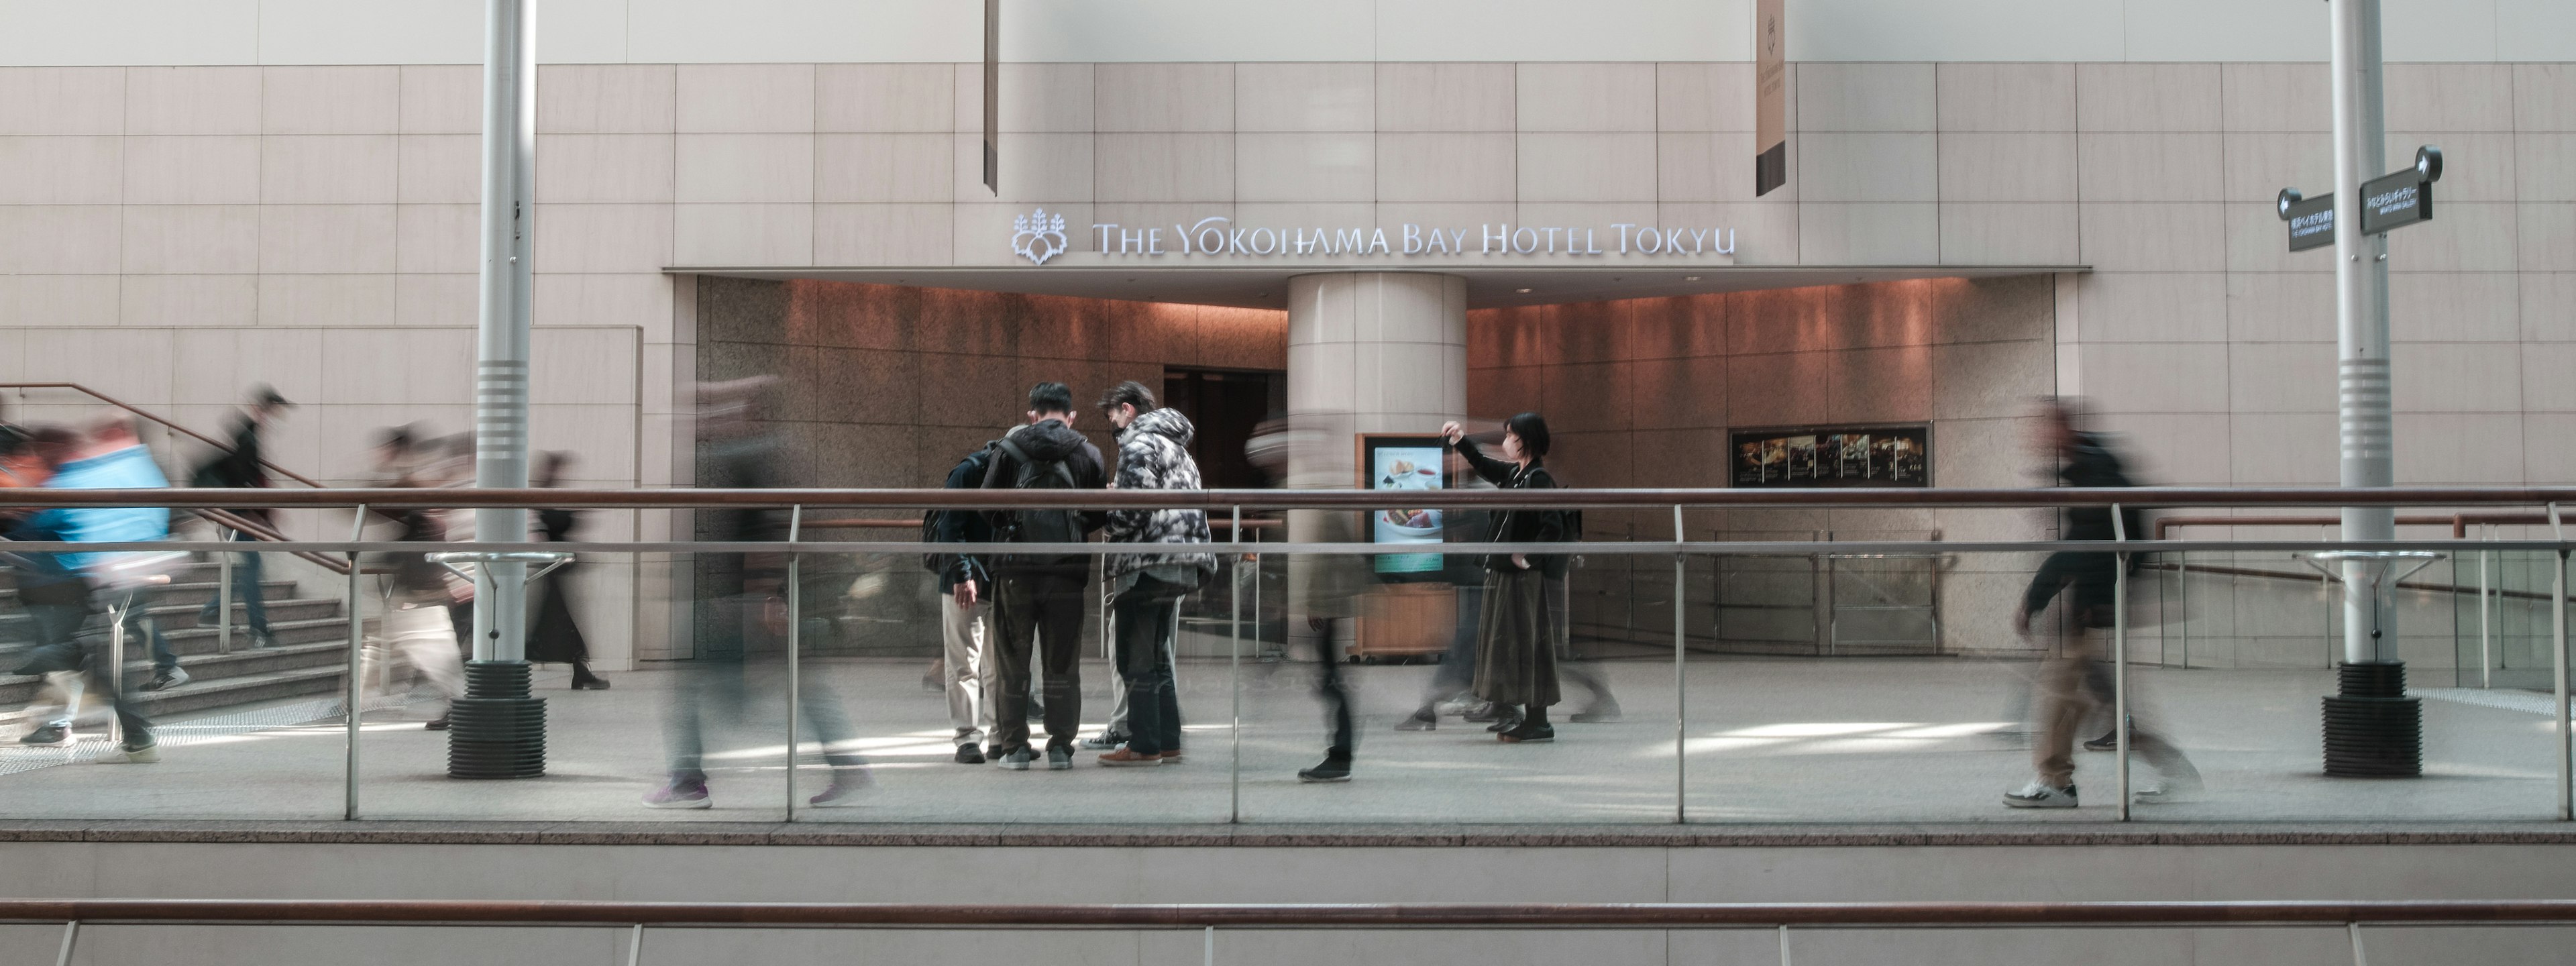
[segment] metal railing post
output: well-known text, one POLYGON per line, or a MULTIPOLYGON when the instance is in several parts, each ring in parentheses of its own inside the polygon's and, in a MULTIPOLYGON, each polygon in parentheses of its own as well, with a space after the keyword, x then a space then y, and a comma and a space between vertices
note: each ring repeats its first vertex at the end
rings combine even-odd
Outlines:
POLYGON ((2569 551, 2564 543, 2565 537, 2556 502, 2548 505, 2547 514, 2554 538, 2563 543, 2555 551, 2551 600, 2552 622, 2552 664, 2556 749, 2554 757, 2558 780, 2557 816, 2560 821, 2576 820, 2576 773, 2576 760, 2571 760, 2568 628, 2567 623, 2568 563, 2569 551))
MULTIPOLYGON (((1226 691, 1234 700, 1234 709, 1226 718, 1226 741, 1234 745, 1226 770, 1226 825, 1244 820, 1244 554, 1234 554, 1234 568, 1226 572, 1235 591, 1226 596, 1234 609, 1234 639, 1226 650, 1226 691)), ((1234 509, 1234 545, 1244 542, 1244 507, 1237 505, 1234 509)), ((1252 591, 1263 587, 1259 555, 1252 559, 1252 591)), ((1260 622, 1260 603, 1256 603, 1251 617, 1260 622)), ((1326 647, 1324 657, 1332 657, 1332 647, 1326 647)))
POLYGON ((627 966, 640 966, 640 954, 644 935, 645 925, 641 923, 635 923, 632 928, 627 966))
MULTIPOLYGON (((2130 731, 2126 674, 2127 600, 2130 553, 2121 552, 2115 555, 2114 606, 2112 644, 2114 715, 2116 789, 2118 796, 2118 818, 2123 822, 2131 820, 2130 731)), ((2122 506, 2116 503, 2110 508, 2116 541, 2126 542, 2128 538, 2122 518, 2122 506)))
MULTIPOLYGON (((344 780, 344 820, 356 820, 359 810, 360 738, 364 691, 363 620, 360 555, 354 548, 348 552, 347 601, 347 622, 348 644, 347 661, 344 780)), ((355 513, 351 539, 353 544, 363 539, 367 508, 361 504, 355 513)))
MULTIPOLYGON (((218 654, 231 654, 234 554, 228 553, 218 553, 218 586, 217 590, 218 638, 218 654)), ((220 539, 231 542, 233 531, 218 526, 213 529, 220 539)))
POLYGON ((2185 669, 2190 668, 2190 629, 2191 613, 2189 609, 2188 586, 2188 551, 2177 555, 2176 574, 2176 597, 2178 614, 2179 635, 2181 640, 2182 658, 2181 666, 2185 669))
POLYGON ((1792 966, 1792 960, 1789 933, 1790 927, 1786 924, 1781 924, 1777 930, 1779 950, 1779 961, 1782 966, 1792 966))
POLYGON ((1204 932, 1203 957, 1203 966, 1214 966, 1215 960, 1215 942, 1216 926, 1206 926, 1204 932))
POLYGON ((74 948, 79 924, 79 920, 67 920, 57 959, 57 966, 69 966, 74 948))
POLYGON ((797 789, 795 784, 798 750, 798 716, 801 710, 800 648, 801 638, 801 590, 800 571, 801 555, 794 552, 791 547, 800 537, 802 507, 792 506, 788 540, 791 545, 785 570, 785 604, 786 608, 785 663, 787 674, 785 782, 785 821, 795 822, 797 789))
MULTIPOLYGON (((113 712, 125 700, 122 683, 125 653, 125 617, 136 601, 129 591, 121 606, 112 602, 107 609, 107 615, 110 619, 110 652, 106 680, 111 711, 109 722, 109 736, 112 744, 121 748, 124 742, 122 722, 123 714, 113 712)), ((65 716, 71 716, 68 708, 65 716)))
MULTIPOLYGON (((2481 665, 2480 685, 2482 689, 2492 689, 2491 620, 2492 587, 2491 574, 2492 551, 2480 551, 2478 611, 2479 609, 2479 638, 2481 665)), ((2492 537, 2492 526, 2482 527, 2482 536, 2492 537)))
POLYGON ((2347 923, 2348 934, 2350 941, 2354 966, 2367 966, 2365 953, 2360 928, 2358 921, 2347 923))
POLYGON ((1686 627, 1685 618, 1686 558, 1680 549, 1686 538, 1683 507, 1677 503, 1673 509, 1675 553, 1674 558, 1673 610, 1674 684, 1676 699, 1674 747, 1676 755, 1675 769, 1675 824, 1687 824, 1687 731, 1685 661, 1686 627))

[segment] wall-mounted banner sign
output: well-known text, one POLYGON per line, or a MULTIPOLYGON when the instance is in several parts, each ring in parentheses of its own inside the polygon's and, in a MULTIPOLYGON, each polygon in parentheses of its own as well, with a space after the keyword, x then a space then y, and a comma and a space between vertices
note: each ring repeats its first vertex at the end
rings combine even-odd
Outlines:
POLYGON ((1786 81, 1785 42, 1783 34, 1784 0, 1756 0, 1756 124, 1755 195, 1759 197, 1785 184, 1787 173, 1785 150, 1786 81))
POLYGON ((1928 487, 1928 425, 1909 425, 1747 430, 1731 432, 1732 488, 1928 487))
MULTIPOLYGON (((1241 225, 1224 215, 1162 226, 1093 223, 1090 234, 1097 253, 1108 256, 1303 257, 1330 256, 1445 257, 1486 255, 1567 258, 1732 256, 1736 250, 1736 230, 1716 227, 1677 227, 1625 223, 1585 226, 1484 223, 1466 229, 1405 223, 1397 226, 1279 227, 1241 225)), ((1014 251, 1042 265, 1045 260, 1020 248, 1015 238, 1014 251)))

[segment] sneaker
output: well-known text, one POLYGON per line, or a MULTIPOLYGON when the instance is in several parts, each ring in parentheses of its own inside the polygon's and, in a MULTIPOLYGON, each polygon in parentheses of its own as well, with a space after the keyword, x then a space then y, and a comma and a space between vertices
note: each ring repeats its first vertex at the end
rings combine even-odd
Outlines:
POLYGON ((2072 783, 2063 788, 2054 788, 2035 780, 2019 791, 2005 793, 2003 801, 2007 806, 2015 808, 2078 808, 2077 788, 2072 783))
POLYGON ((611 687, 610 682, 603 678, 594 676, 586 678, 577 678, 570 683, 570 690, 607 690, 611 687))
POLYGON ((1465 708, 1459 713, 1464 721, 1476 723, 1495 722, 1503 712, 1492 702, 1478 702, 1465 708))
POLYGON ((821 792, 809 798, 809 805, 816 807, 833 807, 859 804, 851 796, 866 789, 873 784, 870 772, 864 768, 834 768, 832 783, 821 792))
POLYGON ((1551 725, 1544 723, 1524 723, 1498 734, 1498 739, 1505 743, 1541 743, 1553 741, 1554 733, 1551 725))
POLYGON ((1472 710, 1482 704, 1469 693, 1461 693, 1434 703, 1431 710, 1437 715, 1459 716, 1472 710))
POLYGON ((1431 709, 1426 708, 1415 713, 1395 726, 1395 730, 1407 732, 1432 731, 1437 728, 1437 718, 1431 709))
POLYGON ((156 692, 186 684, 191 678, 183 668, 174 666, 170 668, 158 671, 155 676, 142 686, 142 690, 149 692, 156 692))
POLYGON ((425 723, 424 730, 435 731, 441 731, 448 730, 450 726, 450 718, 447 714, 442 715, 425 723))
MULTIPOLYGON (((1110 767, 1124 767, 1157 766, 1164 762, 1159 752, 1154 754, 1140 754, 1126 748, 1121 748, 1098 756, 1097 760, 1100 765, 1110 767)), ((1051 753, 1050 758, 1052 767, 1053 757, 1051 753)))
POLYGON ((1046 751, 1047 762, 1049 770, 1068 770, 1072 768, 1072 751, 1070 747, 1051 744, 1046 751))
POLYGON ((21 744, 33 746, 57 746, 71 743, 72 738, 68 728, 55 724, 45 724, 27 733, 19 739, 21 744))
POLYGON ((994 759, 996 765, 1007 770, 1024 771, 1029 769, 1036 756, 1031 749, 1024 746, 1012 750, 994 759))
MULTIPOLYGON (((2097 738, 2085 741, 2081 744, 2084 750, 2094 752, 2112 752, 2117 750, 2117 729, 2114 729, 2097 738)), ((2131 724, 2134 728, 2134 717, 2131 724)))
POLYGON ((1328 758, 1320 764, 1298 772, 1298 778, 1303 783, 1332 783, 1347 782, 1350 778, 1350 761, 1346 759, 1328 758))
POLYGON ((103 757, 97 760, 103 764, 132 763, 140 764, 157 763, 161 760, 157 750, 157 743, 147 743, 139 746, 130 745, 120 748, 118 752, 103 757))
POLYGON ((1159 753, 1162 764, 1169 765, 1181 764, 1184 760, 1182 749, 1174 748, 1165 750, 1159 753))
POLYGON ((1084 750, 1104 751, 1122 748, 1128 741, 1129 737, 1104 731, 1103 733, 1087 738, 1080 739, 1077 743, 1084 750))
POLYGON ((986 756, 978 746, 971 744, 957 746, 954 759, 957 764, 983 764, 986 760, 986 756))
POLYGON ((250 647, 254 649, 271 649, 279 646, 272 632, 261 630, 254 630, 251 635, 250 647))
POLYGON ((1568 720, 1574 723, 1619 723, 1623 718, 1622 711, 1616 703, 1605 705, 1597 705, 1569 716, 1568 720))
POLYGON ((662 787, 644 796, 642 802, 646 807, 660 809, 709 809, 712 804, 710 793, 703 781, 691 781, 673 780, 662 787))

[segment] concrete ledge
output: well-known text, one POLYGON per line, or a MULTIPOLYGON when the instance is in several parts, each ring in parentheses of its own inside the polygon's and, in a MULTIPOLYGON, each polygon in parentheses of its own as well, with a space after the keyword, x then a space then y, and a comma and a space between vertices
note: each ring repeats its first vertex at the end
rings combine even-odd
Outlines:
POLYGON ((820 823, 558 823, 383 821, 0 821, 0 842, 607 845, 1199 848, 1215 847, 1420 848, 1928 847, 2486 845, 2576 845, 2576 823, 2539 822, 2382 825, 2199 823, 2016 827, 1986 825, 1548 826, 1337 825, 1184 826, 1054 825, 872 825, 820 823))

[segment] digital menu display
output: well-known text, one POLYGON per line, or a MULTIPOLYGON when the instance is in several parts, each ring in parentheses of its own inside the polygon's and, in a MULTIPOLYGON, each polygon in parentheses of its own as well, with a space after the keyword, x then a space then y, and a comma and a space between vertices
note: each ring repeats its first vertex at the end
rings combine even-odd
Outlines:
MULTIPOLYGON (((1369 513, 1371 542, 1382 544, 1420 544, 1434 547, 1444 542, 1444 514, 1427 498, 1448 485, 1445 442, 1438 437, 1362 435, 1360 461, 1364 488, 1392 492, 1415 491, 1425 499, 1410 501, 1399 500, 1369 513)), ((1382 574, 1436 573, 1445 563, 1441 553, 1377 555, 1374 570, 1382 574)))

